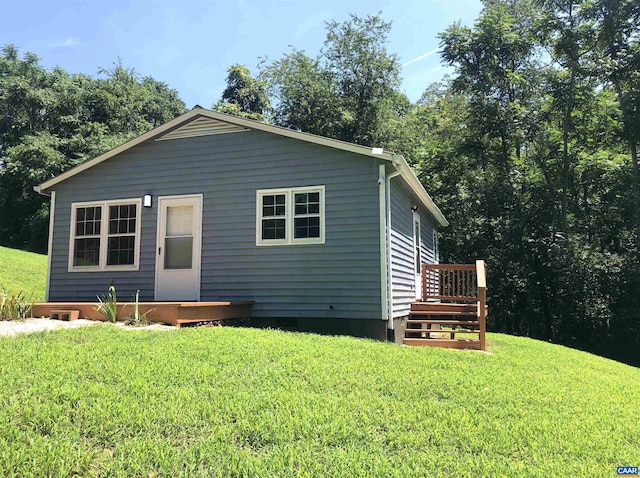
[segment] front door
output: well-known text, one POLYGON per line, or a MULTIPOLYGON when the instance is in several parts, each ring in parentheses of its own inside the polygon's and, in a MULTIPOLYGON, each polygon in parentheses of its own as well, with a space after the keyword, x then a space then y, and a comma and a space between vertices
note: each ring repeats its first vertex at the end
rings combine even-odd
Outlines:
POLYGON ((155 301, 198 301, 200 297, 200 292, 202 208, 202 195, 159 197, 158 202, 158 216, 156 266, 156 278, 155 301))
POLYGON ((414 260, 415 286, 416 300, 422 300, 422 273, 421 269, 422 265, 422 243, 421 239, 420 216, 417 212, 413 212, 413 216, 414 260))

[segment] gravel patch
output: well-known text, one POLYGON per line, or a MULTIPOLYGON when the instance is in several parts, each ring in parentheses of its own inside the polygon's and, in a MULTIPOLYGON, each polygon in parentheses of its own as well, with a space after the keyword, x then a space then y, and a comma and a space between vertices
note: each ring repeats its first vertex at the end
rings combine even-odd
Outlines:
MULTIPOLYGON (((42 318, 17 321, 0 321, 0 336, 15 336, 15 335, 42 331, 63 329, 76 328, 87 326, 102 325, 107 325, 105 322, 92 320, 82 319, 71 321, 61 321, 42 318)), ((178 328, 161 324, 153 324, 143 327, 135 327, 127 326, 123 323, 117 323, 116 326, 126 330, 174 330, 178 328)))

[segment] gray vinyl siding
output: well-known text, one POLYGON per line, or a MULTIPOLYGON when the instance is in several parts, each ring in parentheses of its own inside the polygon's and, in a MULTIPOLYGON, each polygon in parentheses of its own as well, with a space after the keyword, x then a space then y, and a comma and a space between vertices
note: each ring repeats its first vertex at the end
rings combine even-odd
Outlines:
MULTIPOLYGON (((403 187, 402 179, 396 178, 391 181, 390 194, 391 222, 391 240, 390 244, 391 264, 392 317, 397 318, 408 316, 410 305, 416 299, 413 242, 413 215, 411 207, 419 202, 403 187)), ((418 211, 420 215, 421 231, 421 263, 434 263, 434 255, 433 232, 436 226, 436 221, 430 214, 421 207, 418 211)))
POLYGON ((203 194, 201 301, 228 300, 254 300, 253 317, 275 317, 381 319, 378 191, 376 159, 258 131, 250 131, 161 141, 147 141, 57 185, 50 293, 50 301, 93 301, 114 282, 120 300, 128 300, 139 288, 141 301, 152 301, 154 296, 158 196, 203 194), (138 271, 68 272, 69 237, 72 202, 139 198, 148 193, 153 195, 153 208, 142 208, 140 266, 138 271), (314 186, 325 185, 325 245, 256 246, 256 191, 262 189, 314 186))

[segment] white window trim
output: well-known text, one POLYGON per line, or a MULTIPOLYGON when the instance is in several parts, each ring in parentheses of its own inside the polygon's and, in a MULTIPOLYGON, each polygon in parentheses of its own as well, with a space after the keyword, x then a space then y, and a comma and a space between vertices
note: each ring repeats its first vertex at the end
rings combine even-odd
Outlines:
POLYGON ((316 245, 325 243, 325 185, 289 188, 263 189, 256 191, 256 246, 262 246, 295 245, 316 245), (320 204, 320 237, 316 238, 294 238, 294 212, 293 195, 296 193, 310 193, 312 192, 319 192, 320 204), (276 194, 285 194, 286 198, 285 225, 285 239, 262 239, 262 197, 276 194))
POLYGON ((69 237, 68 260, 68 272, 75 272, 125 271, 135 271, 139 270, 140 245, 142 206, 142 202, 140 198, 133 198, 129 199, 125 199, 97 201, 72 203, 70 231, 69 237), (134 261, 134 265, 107 265, 107 254, 109 210, 109 206, 122 204, 135 204, 137 213, 136 222, 135 238, 134 261), (102 207, 101 218, 100 247, 99 262, 99 266, 74 266, 73 262, 74 256, 74 248, 75 232, 77 209, 87 207, 98 207, 102 207))

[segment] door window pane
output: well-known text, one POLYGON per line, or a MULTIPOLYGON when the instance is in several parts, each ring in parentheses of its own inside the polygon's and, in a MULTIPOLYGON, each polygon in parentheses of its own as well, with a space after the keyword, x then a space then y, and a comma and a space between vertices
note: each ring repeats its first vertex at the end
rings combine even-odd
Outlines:
POLYGON ((193 229, 193 206, 189 205, 185 206, 168 206, 166 212, 166 236, 188 236, 192 235, 193 229))
POLYGON ((164 269, 192 269, 192 263, 193 237, 165 237, 164 269))

